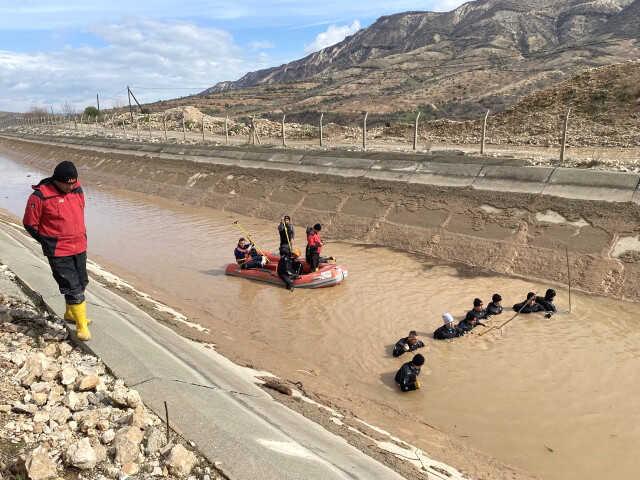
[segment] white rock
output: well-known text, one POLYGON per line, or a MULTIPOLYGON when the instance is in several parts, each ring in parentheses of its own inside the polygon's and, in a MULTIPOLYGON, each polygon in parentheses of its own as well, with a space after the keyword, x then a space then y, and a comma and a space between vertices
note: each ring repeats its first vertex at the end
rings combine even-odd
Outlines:
POLYGON ((58 406, 53 408, 50 412, 49 417, 50 415, 50 420, 55 422, 60 425, 65 424, 70 417, 71 417, 71 413, 69 409, 63 406, 58 406))
POLYGON ((22 367, 16 375, 16 378, 20 381, 23 386, 29 386, 41 377, 41 376, 47 369, 49 365, 49 361, 45 355, 40 351, 29 356, 22 367))
POLYGON ((78 393, 71 391, 66 394, 64 401, 64 404, 72 411, 76 412, 82 410, 88 406, 88 402, 86 393, 78 393))
POLYGON ((61 370, 60 375, 60 383, 65 386, 73 384, 76 380, 78 376, 78 372, 74 367, 70 366, 66 366, 61 370))
POLYGON ((65 453, 65 459, 68 465, 75 467, 82 470, 86 470, 93 469, 97 463, 97 456, 95 451, 91 445, 88 438, 84 438, 71 444, 67 449, 65 453))
POLYGON ((127 393, 126 398, 126 402, 128 406, 135 409, 137 407, 143 403, 139 394, 136 390, 129 390, 127 393))
POLYGON ((176 444, 171 451, 165 460, 165 464, 168 468, 170 473, 178 477, 184 477, 188 476, 195 465, 197 459, 195 455, 180 444, 176 444))
POLYGON ((130 426, 119 429, 113 441, 113 445, 115 449, 115 459, 118 463, 123 464, 133 462, 137 462, 140 451, 140 447, 143 437, 143 431, 139 428, 134 426, 130 426))
POLYGON ((99 377, 94 374, 90 375, 86 375, 78 379, 76 386, 77 390, 82 392, 86 391, 95 390, 95 389, 99 382, 99 377))
POLYGON ((102 434, 101 439, 102 443, 107 444, 109 444, 114 440, 115 436, 115 431, 111 429, 110 429, 108 430, 107 430, 102 434))
POLYGON ((49 456, 47 449, 42 446, 39 446, 26 455, 25 466, 29 480, 48 480, 57 477, 57 470, 56 465, 49 456))

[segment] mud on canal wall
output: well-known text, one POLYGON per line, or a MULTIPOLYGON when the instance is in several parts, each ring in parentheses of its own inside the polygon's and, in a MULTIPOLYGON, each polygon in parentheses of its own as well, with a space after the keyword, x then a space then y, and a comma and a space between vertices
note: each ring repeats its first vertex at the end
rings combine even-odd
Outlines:
POLYGON ((352 240, 408 250, 501 273, 567 284, 566 247, 569 251, 572 285, 585 291, 634 300, 640 300, 640 212, 637 175, 565 169, 497 165, 485 158, 404 159, 366 158, 337 158, 321 155, 193 148, 186 146, 149 146, 146 152, 127 144, 65 145, 1 137, 0 154, 49 172, 60 160, 73 160, 85 180, 189 203, 277 221, 285 212, 293 216, 296 224, 324 223, 328 239, 352 240))

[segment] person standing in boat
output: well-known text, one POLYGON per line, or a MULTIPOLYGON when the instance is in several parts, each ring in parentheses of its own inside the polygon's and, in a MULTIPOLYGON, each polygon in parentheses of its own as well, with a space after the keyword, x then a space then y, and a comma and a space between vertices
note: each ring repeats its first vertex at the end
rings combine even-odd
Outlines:
POLYGON ((287 246, 291 250, 293 247, 293 243, 295 236, 295 230, 290 217, 291 216, 285 215, 278 226, 278 230, 280 239, 280 246, 287 246))
POLYGON ((259 268, 265 265, 267 260, 264 256, 258 254, 254 246, 244 238, 240 238, 234 251, 234 255, 238 264, 243 269, 248 269, 259 268))
POLYGON ((311 228, 307 228, 307 237, 306 260, 310 267, 310 271, 313 272, 317 271, 320 263, 320 256, 322 248, 324 244, 320 236, 320 232, 322 228, 321 224, 317 223, 311 228))

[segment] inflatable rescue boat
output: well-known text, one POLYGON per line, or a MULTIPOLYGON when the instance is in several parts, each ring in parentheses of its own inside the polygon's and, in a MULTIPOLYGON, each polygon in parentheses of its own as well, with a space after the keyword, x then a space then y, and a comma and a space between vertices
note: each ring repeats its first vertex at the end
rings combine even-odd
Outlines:
MULTIPOLYGON (((330 287, 340 283, 348 276, 348 271, 344 267, 334 263, 320 263, 318 270, 315 272, 309 272, 309 266, 303 259, 299 259, 303 266, 302 274, 294 281, 294 288, 317 288, 330 287)), ((243 269, 236 263, 229 264, 224 272, 228 275, 242 277, 250 279, 285 286, 284 282, 280 279, 277 273, 277 267, 280 257, 272 254, 267 254, 269 261, 264 267, 252 269, 243 269)))

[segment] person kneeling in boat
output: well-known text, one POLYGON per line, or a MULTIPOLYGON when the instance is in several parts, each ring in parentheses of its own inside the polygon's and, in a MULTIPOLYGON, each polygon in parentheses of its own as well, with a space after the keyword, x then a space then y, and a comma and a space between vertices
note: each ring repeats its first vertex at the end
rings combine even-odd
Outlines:
POLYGON ((277 268, 277 274, 285 283, 287 290, 293 291, 294 286, 294 280, 298 278, 302 269, 302 264, 294 259, 288 246, 283 244, 280 248, 280 259, 277 268))
POLYGON ((465 335, 465 331, 454 325, 454 320, 453 316, 449 313, 444 313, 442 316, 444 324, 433 332, 433 338, 437 340, 443 340, 455 338, 465 335))
POLYGON ((402 392, 414 391, 421 387, 418 377, 421 370, 421 366, 425 363, 425 358, 420 354, 416 354, 411 361, 404 364, 402 366, 397 372, 395 376, 395 381, 399 386, 402 392))
POLYGON ((501 304, 502 298, 500 294, 496 293, 492 296, 492 301, 487 305, 486 312, 486 317, 497 315, 501 314, 503 312, 503 308, 501 304))
POLYGON ((542 307, 545 312, 553 313, 557 313, 557 309, 553 302, 557 292, 553 289, 547 289, 544 297, 536 296, 536 303, 542 307))
POLYGON ((259 268, 265 265, 267 261, 267 258, 259 254, 251 243, 244 238, 240 238, 234 252, 237 264, 243 269, 250 269, 259 268))
POLYGON ((398 357, 407 352, 411 352, 416 350, 425 346, 423 342, 417 338, 417 332, 412 330, 407 337, 400 339, 395 345, 392 353, 394 357, 398 357))
POLYGON ((544 311, 544 307, 536 302, 536 294, 533 292, 529 292, 525 301, 518 303, 513 306, 513 310, 517 312, 522 314, 526 314, 544 311))

